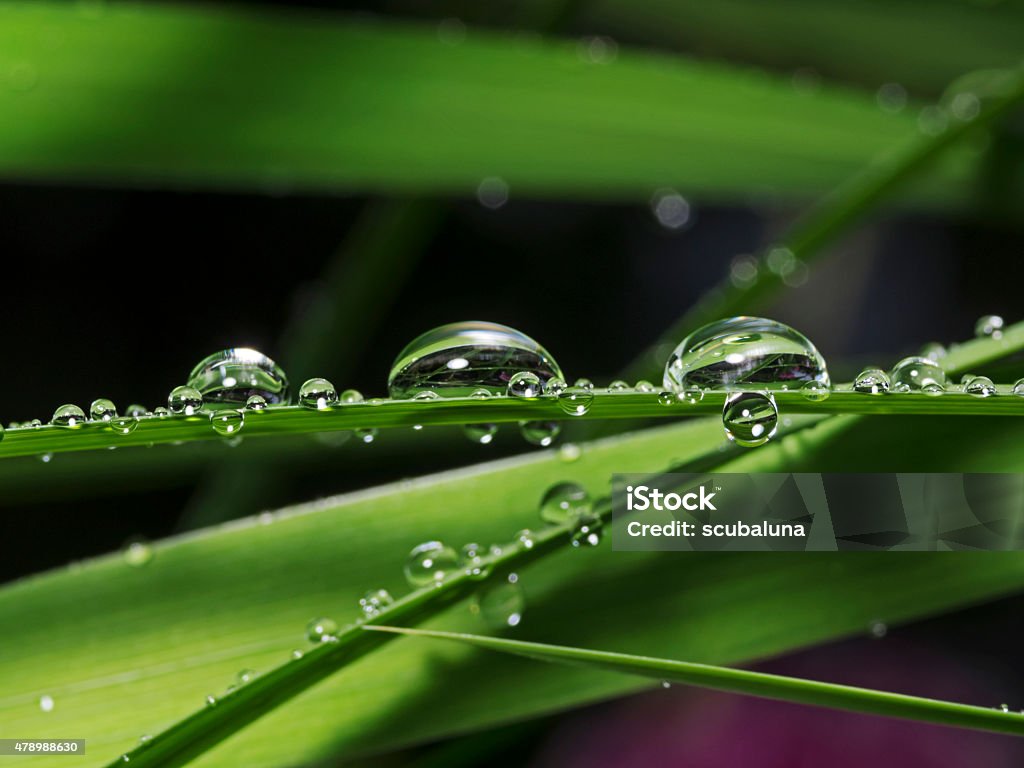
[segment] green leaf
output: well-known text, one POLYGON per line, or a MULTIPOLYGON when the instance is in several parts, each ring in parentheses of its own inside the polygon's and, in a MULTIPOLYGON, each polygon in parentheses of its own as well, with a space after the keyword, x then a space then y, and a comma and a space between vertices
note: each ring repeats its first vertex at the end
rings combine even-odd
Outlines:
MULTIPOLYGON (((812 96, 794 90, 789 82, 728 67, 624 49, 613 62, 593 63, 581 58, 577 41, 530 40, 471 28, 463 44, 446 45, 431 26, 375 23, 319 13, 238 7, 111 4, 98 14, 83 13, 71 3, 5 4, 0 34, 0 69, 11 81, 0 92, 0 175, 9 179, 58 180, 153 186, 181 185, 254 190, 350 190, 472 195, 483 178, 497 176, 508 182, 513 195, 648 199, 653 189, 672 184, 688 194, 721 197, 805 196, 827 191, 916 130, 916 109, 889 115, 877 108, 873 94, 825 87, 812 96)), ((929 205, 963 202, 977 157, 966 151, 952 155, 902 199, 929 205)))
POLYGON ((416 637, 449 640, 489 650, 550 662, 562 663, 763 698, 970 729, 1024 736, 1024 717, 1021 713, 862 688, 705 664, 514 640, 473 634, 422 630, 399 627, 366 625, 364 629, 416 637))

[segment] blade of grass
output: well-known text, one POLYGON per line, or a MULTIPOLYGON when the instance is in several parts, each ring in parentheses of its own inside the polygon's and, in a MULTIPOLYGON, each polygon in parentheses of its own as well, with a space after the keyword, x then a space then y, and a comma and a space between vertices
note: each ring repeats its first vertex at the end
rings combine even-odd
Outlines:
POLYGON ((458 642, 493 651, 521 656, 541 661, 584 666, 602 670, 768 699, 968 729, 1024 736, 1024 714, 996 709, 862 688, 704 664, 461 633, 378 625, 363 625, 364 630, 458 642))

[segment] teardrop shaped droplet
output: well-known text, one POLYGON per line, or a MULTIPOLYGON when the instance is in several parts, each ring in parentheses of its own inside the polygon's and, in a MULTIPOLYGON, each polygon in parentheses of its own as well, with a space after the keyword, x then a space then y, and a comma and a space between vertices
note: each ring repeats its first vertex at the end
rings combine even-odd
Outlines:
POLYGON ((232 437, 238 434, 243 428, 245 415, 243 410, 218 410, 211 414, 210 419, 213 430, 219 435, 226 437, 232 437))
POLYGON ((589 410, 594 400, 594 393, 589 389, 577 386, 566 388, 558 397, 558 404, 562 411, 568 415, 575 416, 581 416, 586 414, 589 410))
POLYGON ((421 587, 442 581, 447 574, 455 570, 458 566, 458 558, 454 550, 438 541, 428 541, 413 548, 407 559, 404 570, 407 582, 414 587, 421 587))
POLYGON ((69 428, 78 428, 86 423, 86 417, 84 412, 79 406, 72 404, 65 404, 57 408, 54 413, 50 423, 53 425, 69 428))
POLYGON ((524 421, 519 424, 521 434, 526 441, 531 444, 543 447, 547 447, 551 445, 557 437, 561 430, 560 424, 556 421, 536 420, 534 421, 524 421))
POLYGON ((942 367, 932 360, 918 356, 906 357, 897 363, 891 371, 890 378, 893 390, 900 393, 915 392, 923 392, 928 393, 936 391, 941 392, 946 388, 946 376, 942 367))
POLYGON ((461 548, 458 559, 459 566, 468 575, 476 579, 480 579, 486 577, 490 570, 489 566, 484 559, 486 552, 478 543, 468 543, 461 548))
POLYGON ((369 444, 374 442, 379 434, 379 429, 370 427, 372 428, 359 428, 354 430, 353 433, 357 439, 365 444, 369 444))
POLYGON ((464 425, 463 430, 468 439, 476 443, 484 445, 490 444, 493 440, 498 428, 497 424, 489 423, 484 423, 480 424, 470 424, 464 425))
POLYGON ((90 406, 90 419, 94 421, 99 421, 108 422, 117 415, 116 405, 110 400, 105 398, 100 398, 93 401, 90 406))
POLYGON ((52 712, 55 706, 55 702, 52 696, 48 695, 42 695, 39 699, 39 709, 44 712, 52 712))
POLYGON ((540 507, 540 516, 546 522, 558 525, 568 523, 591 513, 592 507, 591 497, 583 487, 575 483, 569 482, 555 484, 547 490, 541 500, 540 507))
POLYGON ((336 389, 330 381, 322 378, 313 378, 304 382, 299 391, 299 400, 304 407, 320 410, 328 409, 337 402, 338 398, 336 389))
POLYGON ((646 380, 639 380, 634 386, 634 391, 641 393, 654 393, 656 390, 655 386, 650 382, 646 380))
POLYGON ((265 354, 251 348, 232 348, 219 351, 206 357, 195 366, 186 383, 201 394, 208 409, 243 408, 250 397, 256 395, 261 396, 268 404, 288 404, 290 400, 289 382, 283 369, 265 354))
POLYGON ((509 578, 498 584, 484 589, 478 597, 478 610, 480 615, 489 626, 495 629, 518 626, 521 622, 525 605, 525 601, 522 588, 516 575, 511 573, 509 578))
POLYGON ((320 617, 312 620, 307 624, 306 633, 308 639, 312 642, 316 643, 329 641, 334 639, 338 632, 338 624, 330 618, 320 617))
POLYGON ((578 516, 575 520, 572 528, 571 539, 572 546, 576 548, 593 547, 600 544, 603 534, 603 523, 599 516, 589 513, 578 516))
POLYGON ((879 395, 887 393, 890 388, 890 380, 888 374, 878 368, 870 367, 864 369, 854 378, 853 389, 857 392, 874 395, 879 395))
POLYGON ((726 399, 722 417, 725 434, 730 440, 743 447, 756 447, 766 443, 776 434, 778 422, 778 411, 774 398, 770 393, 752 392, 738 392, 730 394, 726 399))
POLYGON ((988 397, 996 394, 996 388, 993 382, 990 378, 983 376, 973 376, 964 383, 963 389, 965 393, 979 398, 988 397))
POLYGON ((253 680, 257 675, 256 671, 250 668, 244 668, 238 672, 236 676, 236 681, 239 686, 245 685, 253 680))
POLYGON ((178 415, 193 416, 199 412, 203 405, 203 399, 201 394, 195 388, 187 386, 180 386, 173 389, 168 397, 168 407, 171 413, 178 415))
POLYGON ((388 386, 392 399, 406 399, 423 390, 433 391, 444 397, 464 397, 481 388, 495 394, 506 394, 511 378, 517 373, 531 372, 542 384, 553 377, 564 378, 560 369, 550 354, 536 341, 515 329, 494 323, 473 321, 450 324, 436 328, 416 338, 399 354, 390 372, 388 386))
POLYGON ((664 377, 664 387, 679 392, 695 389, 721 389, 732 390, 755 386, 758 390, 793 389, 808 381, 815 381, 828 388, 830 381, 824 358, 807 338, 790 327, 766 318, 739 316, 708 324, 691 333, 677 346, 667 362, 664 377))
POLYGON ((395 600, 386 589, 369 590, 359 601, 359 605, 364 617, 369 618, 376 617, 385 608, 392 604, 395 600))
POLYGON ((1002 317, 997 315, 985 315, 978 320, 975 326, 975 335, 979 338, 989 338, 998 339, 1002 337, 1004 327, 1005 323, 1002 317))

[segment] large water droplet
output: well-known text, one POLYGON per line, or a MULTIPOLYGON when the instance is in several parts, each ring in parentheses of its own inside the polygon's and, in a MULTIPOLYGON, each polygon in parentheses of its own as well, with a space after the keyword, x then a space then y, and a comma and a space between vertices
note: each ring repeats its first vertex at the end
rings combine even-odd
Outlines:
POLYGON ((901 393, 920 391, 928 394, 941 393, 946 387, 946 376, 944 370, 933 360, 917 356, 905 358, 897 363, 892 370, 890 376, 893 389, 901 393))
POLYGON ((334 639, 338 632, 338 624, 330 618, 320 617, 312 620, 307 624, 306 633, 309 640, 314 643, 330 641, 334 639))
POLYGON ((190 374, 187 383, 201 394, 207 408, 243 408, 250 397, 256 395, 263 397, 269 404, 289 404, 289 383, 283 369, 270 358, 257 350, 246 348, 232 348, 217 352, 205 358, 197 364, 190 374))
POLYGON ((814 381, 828 388, 830 381, 824 359, 808 339, 790 327, 769 319, 741 316, 715 322, 704 326, 692 333, 677 346, 667 362, 664 377, 664 386, 677 392, 704 389, 737 389, 754 385, 759 389, 789 389, 801 386, 803 382, 814 381))
POLYGON ((86 421, 86 417, 83 411, 79 406, 72 404, 65 404, 57 408, 54 413, 50 423, 54 425, 69 428, 77 428, 82 426, 86 421))
POLYGON ((429 541, 414 547, 407 559, 404 569, 405 576, 409 584, 414 587, 421 587, 442 581, 447 574, 455 570, 458 565, 458 557, 453 549, 437 541, 429 541))
POLYGON ((799 389, 804 398, 812 402, 820 402, 826 400, 829 396, 830 392, 829 387, 816 380, 812 380, 804 383, 804 385, 799 389))
POLYGON ((110 399, 100 398, 93 401, 90 406, 90 418, 94 421, 99 421, 108 422, 113 418, 117 416, 116 406, 110 399))
POLYGON ((554 377, 564 379, 562 372, 550 354, 533 339, 514 329, 499 324, 472 321, 440 326, 418 337, 402 350, 392 367, 388 382, 389 392, 394 399, 409 398, 422 391, 432 391, 444 397, 466 397, 480 389, 496 394, 506 394, 511 378, 517 373, 530 372, 543 383, 554 377))
POLYGON ((890 380, 888 375, 882 370, 877 368, 869 367, 861 371, 855 378, 853 386, 854 390, 861 393, 876 395, 884 394, 888 392, 890 387, 890 380))
POLYGON ((522 588, 516 574, 510 574, 509 578, 497 585, 486 588, 480 595, 478 599, 478 609, 481 616, 491 628, 500 629, 506 627, 515 627, 521 622, 525 604, 522 588))
POLYGON ((385 608, 392 604, 395 600, 386 589, 369 590, 359 601, 360 608, 365 618, 371 618, 375 617, 385 608))
POLYGON ((730 440, 743 447, 757 447, 769 441, 776 433, 778 422, 778 411, 774 398, 770 393, 750 392, 730 393, 725 402, 722 418, 726 435, 730 440))
POLYGON ((485 445, 491 443, 498 429, 497 424, 489 423, 484 423, 480 424, 470 424, 464 425, 463 429, 466 436, 472 441, 476 443, 485 445))
POLYGON ((173 389, 168 397, 168 407, 171 413, 186 416, 192 416, 198 413, 203 405, 203 399, 199 391, 192 387, 186 386, 180 386, 173 389))
POLYGON ((963 389, 965 393, 977 397, 988 397, 996 394, 996 388, 993 382, 990 378, 983 376, 973 376, 964 383, 963 389))
POLYGON ((320 410, 324 410, 336 403, 338 398, 334 385, 328 380, 321 378, 313 378, 308 380, 300 387, 299 396, 300 403, 305 407, 320 410))
POLYGON ((584 515, 589 515, 592 509, 592 501, 586 490, 580 485, 569 482, 555 484, 547 490, 541 500, 540 507, 540 515, 544 521, 555 524, 565 524, 571 522, 584 515))
POLYGON ((997 315, 985 315, 978 320, 975 326, 975 335, 980 338, 991 338, 998 339, 1002 337, 1004 327, 1005 323, 1002 317, 997 315))
POLYGON ((211 414, 211 426, 216 434, 226 437, 232 437, 238 434, 243 428, 245 415, 243 410, 220 410, 211 414))
POLYGON ((550 446, 561 431, 561 427, 559 423, 554 421, 549 421, 538 420, 534 421, 524 421, 519 423, 521 435, 529 444, 545 447, 550 446))

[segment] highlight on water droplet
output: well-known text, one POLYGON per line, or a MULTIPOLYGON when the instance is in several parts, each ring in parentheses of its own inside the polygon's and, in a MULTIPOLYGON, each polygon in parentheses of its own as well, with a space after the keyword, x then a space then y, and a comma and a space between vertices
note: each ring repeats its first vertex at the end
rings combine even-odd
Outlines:
POLYGON ((211 425, 214 432, 223 437, 234 437, 243 429, 245 416, 243 410, 219 410, 211 413, 210 417, 211 425))
POLYGON ((888 375, 883 370, 873 367, 869 367, 864 369, 854 378, 853 389, 857 392, 874 395, 886 394, 890 388, 890 380, 888 375))
POLYGON ((660 225, 667 229, 674 230, 682 229, 689 221, 691 211, 690 206, 686 199, 675 190, 667 188, 656 190, 651 201, 651 209, 660 225))
POLYGON ((544 494, 540 503, 540 517, 546 522, 558 525, 569 523, 583 516, 589 515, 592 510, 592 501, 590 495, 581 485, 569 481, 552 485, 544 494))
POLYGON ((441 326, 419 336, 401 351, 392 366, 388 381, 389 394, 396 399, 408 399, 425 390, 444 397, 460 397, 473 396, 481 390, 497 395, 507 394, 510 381, 515 374, 529 372, 538 378, 542 384, 555 377, 564 379, 562 372, 550 354, 536 341, 515 329, 494 323, 475 321, 468 321, 441 326))
POLYGON ((482 591, 477 599, 479 614, 489 626, 495 629, 518 626, 521 622, 525 605, 525 599, 517 574, 511 574, 505 580, 493 586, 489 586, 482 591))
POLYGON ((998 339, 1002 337, 1005 324, 1003 318, 997 315, 984 315, 976 321, 975 330, 975 335, 979 338, 989 338, 998 339))
POLYGON ((963 384, 963 391, 971 396, 982 398, 991 396, 996 394, 996 388, 993 382, 990 378, 983 376, 972 376, 963 384))
POLYGON ((490 444, 498 430, 497 424, 489 423, 483 423, 479 424, 468 424, 463 426, 464 433, 470 441, 484 445, 490 444))
POLYGON ((265 354, 250 348, 230 348, 212 354, 200 361, 189 374, 187 385, 199 392, 207 409, 234 408, 243 408, 250 397, 258 395, 270 404, 288 404, 290 400, 289 382, 283 369, 265 354))
POLYGON ((217 703, 217 699, 214 695, 210 694, 205 697, 205 704, 210 707, 214 707, 217 703))
POLYGON ((236 680, 237 684, 240 686, 244 685, 250 682, 255 678, 257 674, 255 670, 248 668, 244 668, 237 673, 236 680))
POLYGON ((558 397, 558 404, 561 410, 568 415, 573 416, 583 416, 589 411, 594 399, 594 394, 591 388, 576 386, 566 388, 558 397))
POLYGON ((86 417, 84 412, 79 406, 72 404, 65 404, 58 407, 54 413, 50 423, 53 425, 69 428, 78 428, 86 423, 86 417))
POLYGON ((933 360, 918 356, 906 357, 897 363, 891 371, 890 378, 893 390, 900 393, 917 392, 922 392, 926 394, 937 394, 945 390, 946 384, 946 376, 944 370, 933 360))
POLYGON ((324 617, 319 617, 312 620, 307 624, 306 631, 306 636, 310 641, 315 643, 333 641, 338 633, 338 625, 332 619, 324 617))
POLYGON ((529 399, 533 399, 539 397, 543 390, 543 385, 539 377, 535 373, 525 371, 516 373, 512 376, 508 383, 507 392, 508 396, 529 399))
POLYGON ((358 602, 364 618, 371 618, 375 617, 385 608, 392 604, 395 600, 386 589, 368 590, 358 602))
POLYGON ((122 552, 123 561, 130 566, 138 568, 146 565, 152 561, 153 557, 153 550, 149 542, 140 537, 135 537, 127 542, 122 552))
POLYGON ((755 447, 765 444, 776 434, 778 423, 778 410, 773 396, 766 392, 735 392, 727 397, 724 405, 722 418, 724 430, 728 439, 743 447, 755 447))
POLYGON ((299 398, 301 405, 311 409, 322 410, 328 409, 337 402, 338 398, 334 385, 329 381, 323 378, 311 378, 303 383, 299 391, 299 398))
POLYGON ((412 549, 405 563, 404 572, 407 582, 414 587, 422 587, 434 583, 440 583, 447 574, 455 570, 458 566, 458 557, 453 549, 438 541, 429 541, 416 546, 412 549))
POLYGON ((203 406, 203 399, 201 394, 194 388, 186 385, 175 387, 168 396, 168 408, 170 412, 176 415, 192 416, 197 414, 203 406))
POLYGON ((538 420, 524 421, 519 423, 520 432, 523 438, 530 444, 542 447, 547 447, 553 444, 561 430, 560 424, 556 421, 538 420))
POLYGON ((124 436, 128 435, 135 431, 139 424, 139 418, 133 415, 117 416, 110 420, 109 425, 115 435, 124 436))
POLYGON ((55 702, 52 696, 48 695, 42 695, 39 699, 39 707, 42 712, 52 712, 55 706, 55 702))
POLYGON ((666 364, 663 386, 676 392, 710 389, 735 390, 753 385, 762 390, 793 389, 808 381, 815 381, 828 388, 830 382, 825 360, 807 338, 788 326, 765 318, 740 316, 710 323, 691 333, 675 349, 666 364))
POLYGON ((108 422, 117 415, 116 405, 110 400, 105 398, 100 398, 93 401, 90 406, 89 413, 91 420, 96 421, 108 422))

